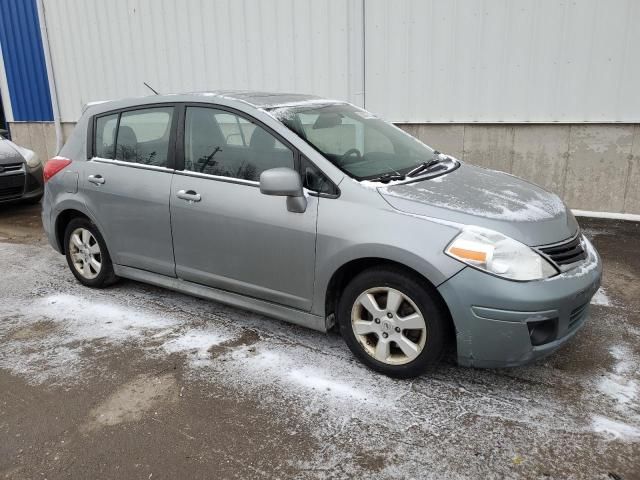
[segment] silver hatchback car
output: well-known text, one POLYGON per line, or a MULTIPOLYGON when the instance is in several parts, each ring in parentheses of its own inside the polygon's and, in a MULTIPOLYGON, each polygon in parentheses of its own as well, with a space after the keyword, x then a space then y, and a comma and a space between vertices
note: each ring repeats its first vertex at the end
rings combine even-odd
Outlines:
POLYGON ((515 366, 547 355, 569 340, 585 322, 591 297, 599 287, 602 271, 598 254, 582 234, 573 215, 558 197, 511 175, 470 165, 434 150, 398 128, 351 104, 304 95, 222 91, 209 93, 157 96, 88 105, 62 152, 46 164, 43 221, 51 245, 66 256, 71 271, 84 286, 104 287, 124 277, 211 299, 325 332, 336 324, 351 351, 370 368, 395 377, 418 376, 442 357, 447 345, 453 345, 460 365, 483 367, 515 366))

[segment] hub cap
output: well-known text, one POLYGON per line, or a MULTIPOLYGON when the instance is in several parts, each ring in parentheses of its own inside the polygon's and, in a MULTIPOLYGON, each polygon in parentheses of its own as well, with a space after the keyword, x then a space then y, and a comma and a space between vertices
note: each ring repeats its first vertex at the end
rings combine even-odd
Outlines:
POLYGON ((398 365, 409 363, 421 353, 425 345, 427 332, 426 323, 419 309, 411 299, 400 291, 387 287, 370 288, 362 293, 356 300, 352 309, 351 318, 352 329, 356 337, 367 353, 379 361, 387 364, 398 365))
POLYGON ((70 238, 69 247, 70 255, 75 269, 81 276, 87 279, 92 279, 98 276, 101 270, 102 262, 100 247, 96 239, 89 230, 82 228, 77 228, 72 233, 70 238))

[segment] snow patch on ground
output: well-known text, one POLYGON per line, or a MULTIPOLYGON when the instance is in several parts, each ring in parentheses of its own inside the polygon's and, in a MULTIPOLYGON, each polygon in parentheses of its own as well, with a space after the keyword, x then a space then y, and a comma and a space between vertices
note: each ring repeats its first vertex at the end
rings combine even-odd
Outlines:
POLYGON ((625 410, 627 404, 635 404, 638 396, 638 384, 630 375, 635 373, 640 362, 629 347, 619 345, 611 348, 610 353, 616 362, 613 367, 613 371, 604 376, 600 381, 597 389, 617 402, 617 408, 625 410))
POLYGON ((79 340, 92 340, 107 337, 111 339, 125 339, 135 336, 142 336, 149 330, 161 329, 175 324, 177 320, 143 311, 138 310, 112 302, 106 303, 69 294, 54 294, 46 297, 29 306, 22 307, 20 310, 23 314, 51 319, 69 328, 69 333, 79 340))
POLYGON ((292 370, 289 374, 290 379, 295 383, 303 387, 319 392, 362 401, 367 401, 368 397, 366 392, 353 387, 350 383, 334 379, 328 371, 306 368, 300 368, 302 369, 292 370))
POLYGON ((72 382, 80 381, 79 373, 91 363, 84 355, 86 349, 102 350, 105 343, 112 345, 140 341, 157 330, 176 325, 176 319, 129 307, 115 302, 105 302, 65 293, 59 293, 46 296, 33 302, 14 301, 0 305, 0 317, 4 318, 0 325, 0 335, 8 333, 14 340, 4 343, 0 366, 30 379, 35 383, 42 383, 52 378, 72 382))
POLYGON ((621 403, 628 403, 633 401, 637 397, 638 389, 636 382, 623 377, 619 375, 613 375, 613 376, 601 379, 599 386, 599 390, 610 397, 621 403))
POLYGON ((229 336, 222 333, 217 328, 206 328, 190 329, 181 333, 163 344, 164 350, 169 353, 182 353, 190 355, 195 364, 200 364, 200 361, 207 359, 211 357, 210 350, 212 346, 218 345, 224 341, 229 339, 229 336))
POLYGON ((597 383, 597 390, 608 398, 613 405, 609 410, 606 417, 599 414, 594 414, 592 424, 594 431, 610 435, 616 439, 629 440, 640 437, 640 414, 637 410, 639 391, 637 377, 637 367, 640 363, 640 359, 628 345, 617 345, 610 348, 609 353, 615 361, 611 371, 607 372, 597 383), (623 419, 616 419, 608 418, 613 414, 623 419))
POLYGON ((633 441, 640 438, 640 428, 602 416, 597 415, 594 416, 592 425, 595 432, 602 433, 612 437, 612 438, 616 439, 633 441))
POLYGON ((594 295, 592 298, 590 303, 593 305, 607 306, 611 306, 611 302, 609 298, 606 293, 605 289, 602 286, 594 295))

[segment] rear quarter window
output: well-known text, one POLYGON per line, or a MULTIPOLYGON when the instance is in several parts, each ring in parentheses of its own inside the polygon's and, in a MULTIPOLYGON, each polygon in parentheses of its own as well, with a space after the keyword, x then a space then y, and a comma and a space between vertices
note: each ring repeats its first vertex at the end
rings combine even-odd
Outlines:
POLYGON ((98 117, 96 121, 95 134, 95 156, 102 158, 113 159, 115 150, 115 137, 118 117, 118 113, 111 115, 98 117))

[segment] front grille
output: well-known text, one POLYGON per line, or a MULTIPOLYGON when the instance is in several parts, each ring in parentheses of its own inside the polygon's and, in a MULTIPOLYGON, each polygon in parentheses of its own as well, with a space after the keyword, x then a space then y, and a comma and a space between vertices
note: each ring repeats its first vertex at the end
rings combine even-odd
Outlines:
POLYGON ((571 312, 568 327, 570 329, 580 322, 585 316, 587 312, 588 304, 588 302, 576 308, 571 312))
POLYGON ((543 247, 538 247, 539 251, 547 256, 558 265, 567 265, 577 262, 586 258, 586 252, 585 252, 581 242, 581 235, 577 235, 572 239, 564 243, 543 247))
POLYGON ((0 164, 0 173, 11 172, 22 170, 23 165, 22 161, 17 163, 4 164, 0 164))
POLYGON ((0 176, 0 198, 4 198, 18 196, 22 195, 24 190, 25 178, 25 174, 21 174, 17 175, 12 175, 0 176))

